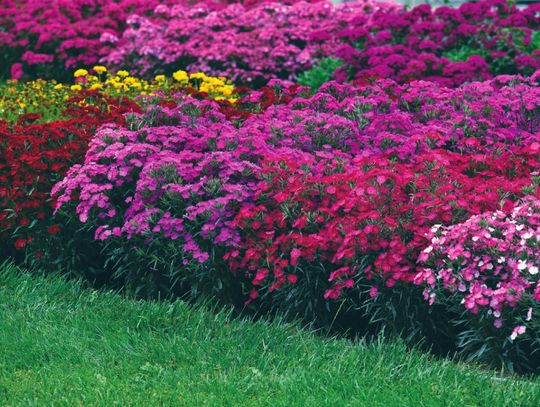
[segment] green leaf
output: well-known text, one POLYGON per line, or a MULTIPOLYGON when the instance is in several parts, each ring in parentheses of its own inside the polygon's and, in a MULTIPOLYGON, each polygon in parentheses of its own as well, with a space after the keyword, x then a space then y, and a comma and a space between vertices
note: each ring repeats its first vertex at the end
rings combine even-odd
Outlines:
POLYGON ((298 78, 298 83, 303 86, 308 86, 315 92, 318 88, 331 79, 336 69, 342 66, 343 62, 341 59, 333 58, 329 57, 322 60, 316 65, 310 69, 302 73, 298 78))

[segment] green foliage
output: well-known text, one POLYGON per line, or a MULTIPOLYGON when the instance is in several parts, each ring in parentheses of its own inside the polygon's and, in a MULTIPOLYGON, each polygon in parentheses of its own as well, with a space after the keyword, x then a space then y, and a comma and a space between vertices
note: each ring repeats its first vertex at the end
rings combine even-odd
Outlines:
POLYGON ((488 62, 494 74, 502 74, 514 72, 517 68, 514 59, 514 55, 508 51, 508 43, 513 44, 517 49, 525 54, 531 55, 535 51, 540 49, 540 31, 536 31, 532 32, 530 41, 526 44, 525 39, 525 33, 522 29, 510 28, 504 28, 502 37, 497 43, 497 49, 504 54, 494 58, 487 52, 486 52, 482 43, 477 41, 472 41, 468 44, 457 48, 449 49, 441 54, 453 62, 466 62, 470 56, 476 55, 480 56, 488 62))
POLYGON ((540 30, 531 32, 530 42, 526 43, 525 38, 525 32, 521 29, 517 29, 505 28, 505 32, 511 39, 515 45, 518 50, 525 53, 530 55, 535 51, 540 49, 540 30))
POLYGON ((450 49, 442 54, 452 62, 465 62, 470 57, 474 55, 478 55, 486 58, 486 53, 480 48, 465 46, 455 49, 450 49))
POLYGON ((41 259, 36 262, 27 257, 27 263, 49 272, 59 272, 75 278, 81 278, 94 286, 107 286, 140 298, 152 299, 174 297, 193 302, 199 301, 203 298, 212 300, 222 304, 242 307, 245 300, 241 285, 244 280, 227 269, 222 259, 224 254, 223 248, 209 246, 204 248, 212 255, 210 261, 203 263, 195 261, 178 248, 178 242, 173 240, 157 239, 151 241, 137 235, 129 239, 112 237, 104 241, 94 239, 95 227, 90 222, 81 223, 66 210, 62 209, 56 216, 56 220, 63 225, 62 234, 54 236, 50 235, 37 237, 36 245, 46 248, 41 259))
POLYGON ((531 52, 535 50, 540 50, 540 29, 539 31, 535 31, 531 36, 531 41, 529 44, 529 48, 531 52))
POLYGON ((473 317, 469 311, 460 309, 459 298, 455 297, 446 300, 444 305, 449 315, 453 315, 447 322, 457 328, 457 351, 465 362, 484 363, 499 367, 510 372, 521 372, 525 371, 538 373, 540 362, 540 355, 537 350, 540 345, 540 323, 533 318, 529 321, 526 320, 528 306, 532 315, 540 314, 540 308, 535 300, 530 298, 511 310, 506 310, 504 332, 509 332, 508 328, 512 324, 528 325, 527 332, 513 340, 508 335, 505 339, 501 334, 501 330, 494 327, 493 320, 486 315, 477 315, 473 317))
POLYGON ((189 307, 181 302, 152 302, 136 301, 111 293, 80 289, 79 285, 54 277, 31 276, 10 265, 0 266, 0 397, 3 405, 78 405, 273 406, 356 406, 360 405, 383 406, 481 406, 534 406, 540 404, 540 383, 538 379, 524 380, 446 361, 440 361, 407 349, 403 344, 378 341, 370 343, 321 338, 289 324, 232 320, 228 312, 211 313, 203 309, 189 307))
POLYGON ((310 87, 314 92, 321 86, 325 83, 331 80, 335 70, 342 66, 343 62, 341 59, 328 57, 319 62, 317 65, 299 75, 297 80, 300 85, 310 87))

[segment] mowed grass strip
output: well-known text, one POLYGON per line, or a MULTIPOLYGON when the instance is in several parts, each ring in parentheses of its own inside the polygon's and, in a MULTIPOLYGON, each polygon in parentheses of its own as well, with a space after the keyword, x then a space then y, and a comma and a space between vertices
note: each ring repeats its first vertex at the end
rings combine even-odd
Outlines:
POLYGON ((59 277, 43 277, 23 272, 10 264, 0 267, 0 405, 15 406, 77 405, 204 406, 534 406, 540 405, 540 379, 502 378, 494 372, 432 358, 421 353, 408 351, 402 344, 381 342, 368 344, 340 339, 324 339, 289 324, 232 320, 226 312, 214 313, 179 302, 161 302, 137 301, 112 293, 89 290, 59 277))

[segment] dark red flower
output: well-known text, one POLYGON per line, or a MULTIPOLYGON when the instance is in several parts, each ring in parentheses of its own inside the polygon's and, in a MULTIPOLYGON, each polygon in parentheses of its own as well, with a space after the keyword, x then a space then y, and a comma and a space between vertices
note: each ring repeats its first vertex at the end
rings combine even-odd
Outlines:
POLYGON ((18 250, 20 250, 27 246, 27 240, 23 239, 16 239, 14 245, 14 247, 18 250))
POLYGON ((49 234, 54 235, 58 234, 60 232, 60 228, 59 225, 55 224, 51 225, 47 228, 49 234))

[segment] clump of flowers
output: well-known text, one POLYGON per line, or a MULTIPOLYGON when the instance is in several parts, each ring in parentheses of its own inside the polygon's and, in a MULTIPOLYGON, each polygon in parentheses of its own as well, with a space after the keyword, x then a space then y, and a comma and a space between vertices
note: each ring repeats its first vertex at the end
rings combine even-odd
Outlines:
MULTIPOLYGON (((508 74, 530 74, 540 68, 540 55, 539 6, 534 4, 522 9, 503 0, 491 0, 465 3, 456 8, 443 6, 434 8, 426 4, 409 10, 403 9, 375 13, 367 24, 354 26, 346 32, 339 33, 344 45, 332 55, 340 58, 344 61, 336 76, 341 79, 391 78, 399 82, 421 79, 432 81, 448 86, 458 86, 463 83, 478 80, 485 80, 495 75, 508 74)), ((329 33, 320 33, 311 39, 323 45, 329 33)))
POLYGON ((121 44, 102 60, 112 66, 127 66, 138 73, 149 75, 167 71, 176 66, 192 71, 202 71, 215 76, 225 76, 237 83, 260 87, 272 79, 294 79, 297 74, 310 67, 320 54, 328 53, 334 49, 339 40, 335 35, 346 32, 350 25, 356 23, 363 24, 368 16, 377 10, 400 8, 395 4, 364 0, 340 5, 334 5, 325 1, 309 4, 303 1, 288 5, 276 3, 260 4, 250 8, 235 3, 220 10, 214 10, 203 3, 196 8, 180 4, 170 7, 161 7, 160 12, 150 17, 132 15, 127 19, 128 27, 124 32, 121 44), (325 43, 316 50, 309 44, 310 37, 320 31, 328 33, 325 43))
POLYGON ((130 118, 131 130, 113 127, 103 127, 91 142, 83 164, 73 166, 64 180, 55 186, 52 194, 59 195, 56 208, 72 200, 75 192, 78 200, 76 211, 81 222, 96 221, 95 238, 100 240, 123 236, 129 239, 136 236, 152 239, 164 238, 178 241, 186 254, 186 262, 192 258, 202 263, 209 259, 209 244, 229 246, 239 243, 239 235, 230 222, 236 206, 251 199, 253 192, 253 175, 258 167, 242 158, 243 149, 235 135, 235 129, 217 110, 217 105, 188 98, 172 110, 156 106, 151 108, 143 116, 130 118), (117 190, 126 191, 119 194, 117 190))
POLYGON ((262 4, 249 10, 235 4, 218 11, 203 6, 196 12, 182 6, 163 8, 163 12, 151 17, 130 16, 123 38, 123 43, 103 59, 113 65, 132 64, 132 68, 147 74, 169 70, 172 65, 229 77, 236 82, 259 87, 273 78, 293 80, 307 70, 323 66, 331 59, 332 67, 323 77, 330 75, 339 66, 333 77, 338 81, 353 80, 362 81, 373 78, 390 78, 400 83, 421 79, 433 81, 443 85, 455 87, 467 82, 485 80, 501 74, 531 74, 540 67, 540 40, 538 4, 521 9, 502 0, 491 0, 464 4, 458 8, 421 6, 408 10, 395 5, 376 2, 353 2, 335 6, 324 2, 313 4, 297 3, 292 6, 262 4))
POLYGON ((445 297, 452 296, 454 303, 460 303, 470 313, 491 319, 494 326, 499 329, 505 327, 511 330, 510 339, 515 340, 517 335, 525 333, 525 327, 519 328, 522 323, 526 326, 532 318, 533 307, 537 311, 540 298, 540 281, 539 277, 540 253, 540 201, 536 196, 525 197, 509 214, 502 211, 488 212, 473 216, 465 222, 450 226, 435 225, 429 233, 430 243, 422 252, 418 258, 421 268, 415 279, 415 283, 426 283, 425 297, 432 303, 437 300, 437 296, 445 297), (518 307, 522 316, 511 311, 518 307))
POLYGON ((75 70, 75 84, 71 86, 71 90, 99 90, 108 95, 135 97, 142 95, 154 95, 159 92, 170 94, 180 91, 187 93, 195 91, 207 94, 209 98, 234 102, 238 99, 235 96, 235 88, 225 77, 211 77, 202 72, 189 73, 179 70, 173 73, 171 78, 163 74, 156 75, 151 82, 131 75, 128 70, 119 70, 115 72, 109 72, 105 66, 95 66, 90 73, 84 69, 75 70))
POLYGON ((471 360, 492 364, 496 363, 512 370, 538 370, 540 361, 538 357, 540 297, 539 265, 540 261, 540 201, 538 197, 539 180, 536 172, 532 177, 533 185, 525 190, 535 194, 523 198, 512 211, 491 211, 473 216, 464 222, 448 226, 434 225, 428 235, 430 240, 418 257, 418 272, 415 278, 415 283, 425 287, 424 298, 435 306, 442 304, 447 312, 447 323, 459 332, 456 342, 458 352, 471 360))
MULTIPOLYGON (((35 122, 41 117, 35 114, 26 114, 19 117, 15 123, 0 121, 0 235, 4 248, 8 252, 13 248, 21 250, 51 224, 52 211, 49 193, 53 185, 65 175, 70 166, 82 160, 87 149, 88 143, 99 126, 105 123, 123 123, 125 113, 139 111, 138 105, 127 99, 122 101, 101 95, 82 92, 76 96, 71 97, 66 101, 69 108, 63 110, 62 119, 39 123, 35 122), (93 101, 91 105, 84 101, 89 99, 93 101)), ((58 232, 58 224, 48 232, 55 234, 58 232)))

